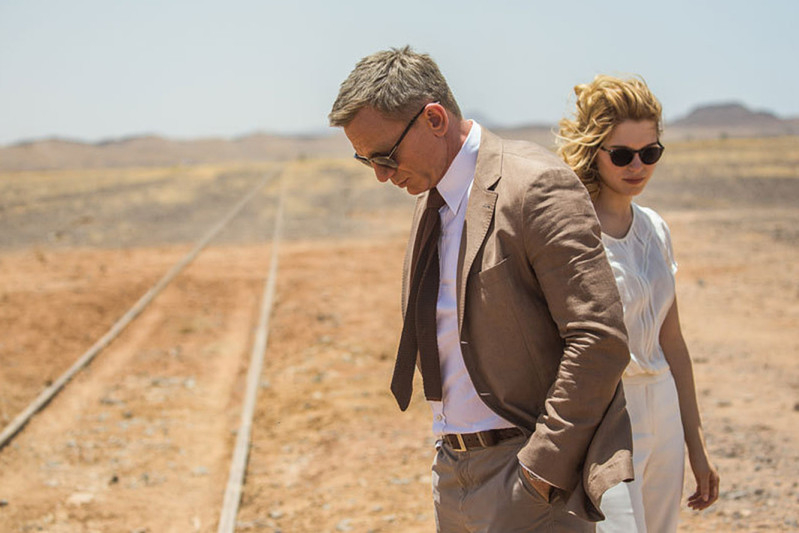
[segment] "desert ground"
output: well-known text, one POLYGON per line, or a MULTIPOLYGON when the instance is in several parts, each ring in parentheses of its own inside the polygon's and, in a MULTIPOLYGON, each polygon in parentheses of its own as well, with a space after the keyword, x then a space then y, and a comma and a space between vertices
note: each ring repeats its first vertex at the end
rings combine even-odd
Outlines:
MULTIPOLYGON (((0 452, 0 532, 216 532, 241 406, 247 366, 272 253, 280 261, 237 531, 296 532, 434 532, 430 479, 433 450, 428 406, 417 393, 407 413, 400 413, 388 389, 400 325, 400 271, 413 200, 403 192, 381 184, 352 159, 304 157, 294 161, 0 172, 0 430, 97 340, 249 190, 265 179, 255 199, 128 327, 0 452), (285 200, 283 240, 271 242, 280 194, 285 200)), ((712 508, 698 513, 683 507, 680 531, 799 531, 799 192, 799 137, 707 140, 672 142, 640 203, 657 209, 669 223, 679 264, 678 297, 683 328, 692 355, 708 446, 721 476, 721 498, 712 508)), ((693 491, 692 475, 686 470, 685 497, 693 491)))

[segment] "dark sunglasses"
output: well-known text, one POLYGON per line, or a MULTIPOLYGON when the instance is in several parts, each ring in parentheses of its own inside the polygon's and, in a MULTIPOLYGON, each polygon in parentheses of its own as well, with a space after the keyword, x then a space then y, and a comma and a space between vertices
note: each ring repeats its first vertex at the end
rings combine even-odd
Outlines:
POLYGON ((372 167, 376 164, 394 169, 398 168, 399 164, 393 159, 393 156, 402 141, 414 123, 426 108, 428 104, 425 104, 409 122, 396 142, 387 154, 380 154, 369 157, 362 156, 356 153, 355 153, 353 157, 365 165, 372 167))
POLYGON ((638 154, 642 163, 646 165, 651 165, 657 163, 661 157, 665 148, 658 140, 655 144, 650 145, 638 150, 634 150, 628 147, 624 147, 609 149, 602 147, 600 149, 610 154, 611 161, 615 166, 622 167, 629 165, 633 160, 635 155, 638 154))

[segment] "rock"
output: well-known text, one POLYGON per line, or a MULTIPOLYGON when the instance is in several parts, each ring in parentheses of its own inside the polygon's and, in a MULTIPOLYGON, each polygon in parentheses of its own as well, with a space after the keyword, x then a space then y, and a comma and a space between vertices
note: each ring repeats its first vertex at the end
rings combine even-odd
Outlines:
POLYGON ((746 490, 733 490, 722 494, 722 498, 730 500, 739 500, 747 497, 750 493, 746 490))
POLYGON ((90 503, 94 500, 94 494, 90 493, 82 492, 74 493, 67 498, 66 503, 70 505, 78 506, 90 503))
POLYGON ((125 403, 120 400, 114 398, 112 397, 106 396, 100 399, 100 403, 104 405, 119 405, 125 403))
POLYGON ((202 466, 198 466, 192 470, 192 475, 195 476, 205 476, 209 474, 209 471, 207 467, 202 466))

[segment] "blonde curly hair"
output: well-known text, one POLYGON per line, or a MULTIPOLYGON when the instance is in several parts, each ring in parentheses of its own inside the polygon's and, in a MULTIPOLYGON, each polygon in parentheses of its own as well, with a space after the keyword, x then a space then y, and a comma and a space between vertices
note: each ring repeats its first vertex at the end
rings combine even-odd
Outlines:
POLYGON ((558 148, 557 153, 576 173, 587 189, 593 200, 598 195, 601 182, 596 161, 596 155, 600 147, 616 125, 626 120, 653 120, 659 136, 662 132, 662 106, 652 93, 642 78, 636 77, 625 79, 600 74, 595 77, 592 82, 575 86, 574 91, 577 98, 574 118, 563 118, 559 123, 559 131, 557 135, 558 148))

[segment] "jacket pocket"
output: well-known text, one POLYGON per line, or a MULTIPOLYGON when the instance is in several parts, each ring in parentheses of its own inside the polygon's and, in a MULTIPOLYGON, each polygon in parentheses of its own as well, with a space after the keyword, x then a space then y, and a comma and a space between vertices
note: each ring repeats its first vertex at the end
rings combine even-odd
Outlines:
POLYGON ((504 283, 508 283, 511 278, 509 266, 510 266, 510 260, 506 257, 495 265, 485 270, 480 271, 478 274, 481 286, 488 287, 500 282, 504 283))
POLYGON ((489 268, 473 274, 475 284, 467 296, 467 311, 468 325, 477 350, 492 354, 493 365, 490 375, 501 375, 501 383, 497 383, 498 390, 512 390, 515 386, 536 391, 527 400, 533 400, 535 409, 541 409, 551 382, 547 373, 546 362, 540 358, 537 343, 543 342, 536 335, 540 326, 539 319, 547 310, 536 309, 536 305, 545 305, 543 301, 535 297, 521 281, 512 257, 508 256, 489 268))

